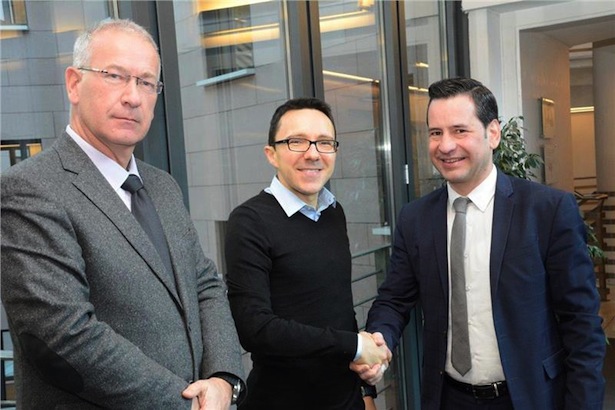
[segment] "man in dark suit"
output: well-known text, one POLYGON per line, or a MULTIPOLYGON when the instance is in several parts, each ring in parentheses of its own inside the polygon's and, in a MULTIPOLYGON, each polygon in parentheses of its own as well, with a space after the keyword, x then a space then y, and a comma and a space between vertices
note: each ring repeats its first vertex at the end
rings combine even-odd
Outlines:
POLYGON ((65 78, 71 109, 70 125, 49 149, 9 169, 2 177, 2 299, 6 308, 14 344, 17 405, 19 409, 227 409, 240 393, 242 372, 241 351, 223 286, 213 263, 204 256, 177 183, 166 173, 133 158, 134 146, 145 137, 152 121, 157 95, 163 87, 159 80, 160 60, 155 42, 143 28, 130 21, 108 19, 80 36, 75 43, 73 66, 67 68, 65 78), (140 197, 150 206, 147 222, 137 221, 140 197), (130 173, 132 182, 145 187, 137 191, 125 183, 130 173), (157 236, 145 232, 155 225, 162 231, 157 236))
MULTIPOLYGON (((447 182, 446 186, 408 204, 402 209, 397 223, 389 273, 369 313, 367 330, 381 332, 391 350, 397 346, 411 309, 420 301, 424 320, 422 379, 422 409, 567 409, 602 410, 604 381, 601 371, 605 348, 593 267, 587 251, 585 228, 573 195, 533 182, 507 176, 494 167, 492 153, 501 140, 496 99, 480 82, 470 79, 450 79, 434 83, 429 89, 428 125, 430 159, 447 182), (464 209, 454 210, 453 203, 459 197, 470 199, 465 214, 465 247, 460 250, 461 263, 453 264, 457 240, 451 240, 454 220, 464 209), (465 281, 454 293, 458 277, 448 272, 460 270, 465 281), (461 348, 469 345, 469 354, 456 354, 461 348), (466 316, 455 321, 461 311, 466 316)), ((364 379, 376 382, 381 376, 377 367, 355 366, 364 379)))

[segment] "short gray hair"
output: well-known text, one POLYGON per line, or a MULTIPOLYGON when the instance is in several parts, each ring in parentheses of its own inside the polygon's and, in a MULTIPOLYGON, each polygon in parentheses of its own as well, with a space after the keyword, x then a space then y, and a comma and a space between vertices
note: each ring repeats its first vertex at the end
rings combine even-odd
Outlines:
POLYGON ((91 42, 98 33, 108 30, 116 30, 139 35, 145 40, 149 42, 156 51, 158 55, 159 68, 160 66, 160 56, 158 52, 158 47, 151 35, 145 28, 128 19, 118 19, 108 18, 100 21, 79 36, 75 42, 73 52, 73 67, 83 67, 89 65, 91 57, 91 42))

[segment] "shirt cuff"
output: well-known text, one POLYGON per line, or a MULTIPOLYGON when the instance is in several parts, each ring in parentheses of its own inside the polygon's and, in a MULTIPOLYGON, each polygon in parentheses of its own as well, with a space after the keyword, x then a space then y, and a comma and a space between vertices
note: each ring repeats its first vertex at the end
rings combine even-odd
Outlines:
POLYGON ((353 360, 354 361, 358 360, 361 356, 362 350, 362 339, 360 335, 361 334, 357 334, 357 350, 355 356, 353 360))

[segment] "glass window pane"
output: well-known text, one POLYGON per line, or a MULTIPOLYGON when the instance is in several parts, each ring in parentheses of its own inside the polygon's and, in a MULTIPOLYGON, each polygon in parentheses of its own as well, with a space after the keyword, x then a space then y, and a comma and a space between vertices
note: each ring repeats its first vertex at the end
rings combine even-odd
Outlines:
MULTIPOLYGON (((388 259, 391 236, 390 200, 388 162, 390 138, 383 133, 382 98, 381 88, 383 73, 383 54, 378 2, 348 0, 344 1, 320 1, 319 5, 322 57, 325 99, 333 107, 338 139, 340 143, 335 172, 331 181, 331 189, 345 209, 351 249, 353 256, 353 295, 359 328, 364 327, 368 311, 376 295, 379 282, 384 276, 388 259)), ((377 400, 378 408, 400 409, 395 384, 397 372, 393 364, 385 378, 378 386, 380 393, 377 400)))
MULTIPOLYGON (((0 67, 1 81, 0 85, 1 103, 0 122, 2 126, 1 141, 38 140, 43 148, 48 146, 59 135, 63 132, 69 121, 69 104, 64 83, 64 72, 67 66, 72 65, 72 50, 75 39, 84 29, 99 20, 109 17, 108 1, 104 0, 83 2, 55 0, 51 1, 14 1, 12 5, 26 8, 19 13, 37 25, 35 30, 32 26, 30 31, 10 30, 0 30, 0 48, 2 52, 2 63, 0 67)), ((35 150, 31 148, 26 151, 32 155, 35 150)), ((6 166, 4 160, 2 166, 6 166)))
POLYGON ((269 121, 276 107, 289 98, 286 64, 286 49, 283 19, 283 1, 194 1, 176 0, 174 4, 186 156, 191 214, 199 232, 205 251, 224 273, 224 260, 221 247, 223 243, 224 225, 232 209, 269 185, 275 173, 264 156, 263 148, 266 144, 269 121))
POLYGON ((27 24, 25 1, 23 0, 2 0, 0 10, 0 30, 25 29, 27 24), (16 26, 22 26, 20 27, 14 27, 16 26))
POLYGON ((40 140, 9 140, 3 139, 0 145, 1 158, 0 162, 2 171, 9 167, 18 163, 29 157, 36 155, 42 150, 40 140))
POLYGON ((418 186, 415 187, 415 195, 421 196, 440 186, 442 182, 440 175, 431 163, 428 153, 428 131, 426 123, 426 112, 428 101, 427 90, 430 84, 443 78, 444 53, 441 42, 441 1, 427 1, 405 0, 406 41, 407 47, 409 98, 411 134, 413 154, 414 173, 418 186))

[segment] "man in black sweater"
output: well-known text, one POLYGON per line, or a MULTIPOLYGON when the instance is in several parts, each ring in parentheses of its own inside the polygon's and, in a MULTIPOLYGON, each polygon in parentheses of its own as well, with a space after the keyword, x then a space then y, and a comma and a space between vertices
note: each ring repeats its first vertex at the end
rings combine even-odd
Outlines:
POLYGON ((375 389, 370 386, 363 386, 359 377, 349 369, 350 362, 373 364, 388 363, 391 356, 380 334, 358 333, 351 292, 351 258, 344 211, 331 192, 323 187, 333 174, 338 143, 330 106, 315 98, 301 98, 288 101, 277 109, 271 121, 268 144, 264 149, 266 157, 277 173, 269 187, 234 210, 229 218, 226 241, 226 253, 228 292, 232 312, 243 348, 252 353, 253 368, 248 379, 248 396, 239 409, 296 410, 306 409, 337 410, 374 409, 375 389), (362 392, 368 392, 368 397, 362 398, 362 392))

